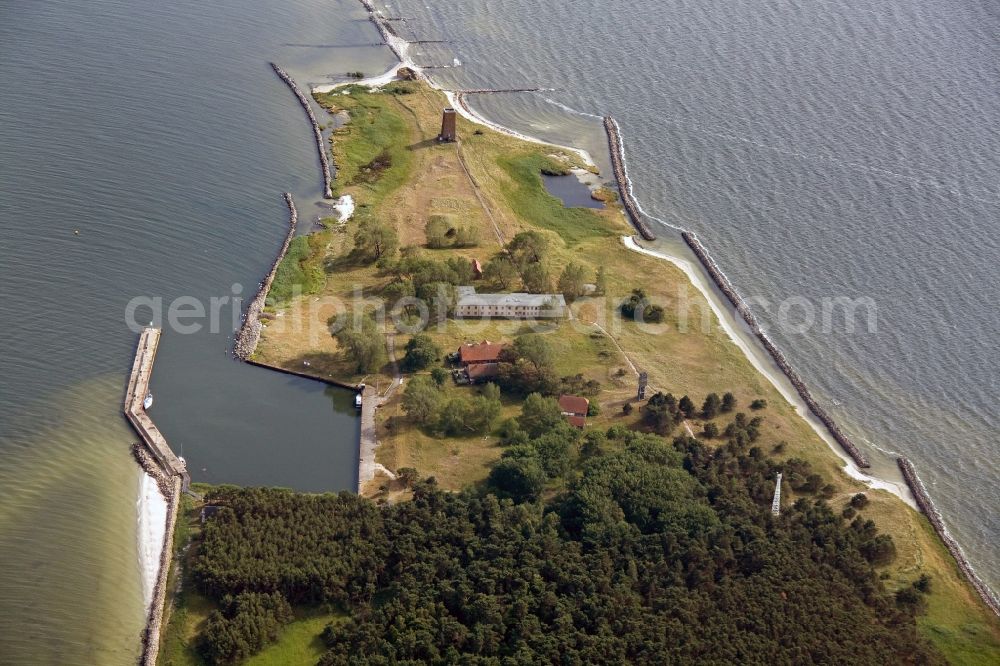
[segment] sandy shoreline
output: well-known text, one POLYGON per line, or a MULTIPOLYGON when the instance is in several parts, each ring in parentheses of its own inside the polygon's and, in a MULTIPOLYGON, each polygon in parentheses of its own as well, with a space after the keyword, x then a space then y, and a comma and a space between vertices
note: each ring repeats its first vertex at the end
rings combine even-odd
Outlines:
POLYGON ((161 562, 161 557, 166 531, 168 504, 166 497, 162 493, 156 480, 144 471, 139 480, 137 507, 137 544, 144 604, 147 614, 152 600, 161 562))
POLYGON ((738 323, 732 315, 716 301, 711 286, 703 278, 699 269, 686 259, 654 250, 638 245, 632 237, 622 237, 623 244, 631 250, 669 262, 682 270, 692 284, 706 299, 720 323, 721 328, 747 358, 758 372, 771 383, 844 463, 843 471, 850 477, 866 484, 871 488, 885 490, 900 498, 912 507, 918 509, 917 503, 905 483, 898 483, 871 476, 862 471, 840 447, 825 427, 815 419, 808 407, 782 374, 769 367, 755 352, 759 343, 753 339, 740 334, 738 323))
POLYGON ((463 93, 449 90, 438 85, 417 65, 407 55, 409 47, 408 43, 396 37, 390 37, 390 48, 402 58, 399 63, 380 75, 355 81, 321 85, 310 87, 313 93, 328 93, 343 87, 354 85, 376 88, 396 80, 399 70, 405 67, 423 75, 424 80, 433 88, 442 92, 448 100, 450 105, 464 118, 469 121, 530 143, 556 147, 578 155, 589 166, 597 166, 587 151, 575 147, 561 145, 520 133, 491 121, 480 114, 470 107, 463 93))

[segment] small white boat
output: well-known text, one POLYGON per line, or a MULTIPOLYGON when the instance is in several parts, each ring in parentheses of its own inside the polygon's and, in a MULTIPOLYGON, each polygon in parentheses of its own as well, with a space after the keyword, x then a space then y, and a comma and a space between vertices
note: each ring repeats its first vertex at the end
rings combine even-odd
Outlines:
POLYGON ((148 409, 152 406, 153 402, 153 397, 152 393, 148 393, 143 401, 143 408, 148 409))
POLYGON ((355 397, 355 407, 359 409, 362 407, 362 395, 361 393, 357 393, 355 397))

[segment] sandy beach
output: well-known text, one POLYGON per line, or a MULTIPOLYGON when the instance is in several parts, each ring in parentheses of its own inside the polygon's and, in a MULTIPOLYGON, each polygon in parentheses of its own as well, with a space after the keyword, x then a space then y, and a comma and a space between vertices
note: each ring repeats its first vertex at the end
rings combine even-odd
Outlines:
POLYGON ((142 473, 139 483, 139 492, 137 504, 137 534, 139 563, 141 571, 144 606, 148 612, 159 571, 162 550, 166 531, 166 522, 168 510, 168 504, 155 479, 146 473, 142 473))

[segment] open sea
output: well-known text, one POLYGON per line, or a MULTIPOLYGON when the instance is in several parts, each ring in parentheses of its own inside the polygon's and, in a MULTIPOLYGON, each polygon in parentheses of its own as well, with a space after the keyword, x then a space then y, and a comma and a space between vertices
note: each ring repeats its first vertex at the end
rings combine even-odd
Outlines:
MULTIPOLYGON (((547 92, 471 96, 470 104, 490 119, 527 134, 584 148, 606 166, 606 145, 598 117, 610 113, 620 122, 635 193, 646 212, 668 225, 694 230, 771 330, 771 334, 839 423, 884 468, 896 452, 910 457, 975 568, 995 590, 1000 586, 1000 466, 995 463, 1000 431, 1000 313, 993 308, 1000 286, 1000 63, 995 56, 1000 15, 991 5, 976 2, 676 1, 540 3, 523 0, 468 0, 435 4, 406 0, 385 5, 406 38, 447 42, 412 47, 437 83, 456 88, 543 86, 547 92), (822 302, 842 297, 875 302, 876 328, 821 325, 822 302)), ((303 85, 341 81, 348 70, 376 74, 395 63, 357 0, 154 2, 150 0, 6 0, 0 8, 0 531, 0 664, 134 664, 144 617, 136 545, 138 470, 127 451, 133 437, 119 412, 136 337, 125 325, 125 307, 135 296, 206 299, 254 292, 286 232, 282 190, 294 193, 306 230, 321 192, 315 150, 303 112, 267 64, 276 60, 303 85)), ((348 394, 236 363, 228 355, 231 325, 216 332, 164 333, 153 379, 153 417, 198 481, 286 485, 306 490, 353 488, 357 472, 357 420, 348 394)))

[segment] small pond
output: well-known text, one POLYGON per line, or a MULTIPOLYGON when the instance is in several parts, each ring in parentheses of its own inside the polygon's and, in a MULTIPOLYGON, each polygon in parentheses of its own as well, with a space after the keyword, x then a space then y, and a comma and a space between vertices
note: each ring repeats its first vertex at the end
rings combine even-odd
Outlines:
POLYGON ((554 176, 542 174, 543 183, 550 194, 560 199, 566 207, 603 208, 604 204, 592 198, 589 187, 574 175, 554 176))

